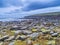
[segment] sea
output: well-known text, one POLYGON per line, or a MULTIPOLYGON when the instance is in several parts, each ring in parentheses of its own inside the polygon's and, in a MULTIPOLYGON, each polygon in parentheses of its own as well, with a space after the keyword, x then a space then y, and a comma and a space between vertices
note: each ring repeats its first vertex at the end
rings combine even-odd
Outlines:
POLYGON ((17 18, 1 18, 0 21, 4 21, 2 22, 9 21, 21 21, 25 19, 17 18))

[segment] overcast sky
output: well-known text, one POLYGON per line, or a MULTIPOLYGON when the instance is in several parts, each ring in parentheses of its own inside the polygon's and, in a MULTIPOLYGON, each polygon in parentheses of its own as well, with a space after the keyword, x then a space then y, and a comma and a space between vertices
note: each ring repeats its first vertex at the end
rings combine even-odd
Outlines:
MULTIPOLYGON (((41 9, 40 13, 42 11, 42 12, 44 11, 45 12, 46 9, 48 8, 48 12, 50 7, 52 8, 54 7, 54 8, 56 7, 56 8, 59 7, 60 10, 60 0, 0 0, 0 15, 1 15, 0 17, 2 18, 2 17, 19 17, 20 16, 20 17, 23 17, 25 14, 24 14, 26 12, 27 13, 27 12, 31 12, 35 10, 40 10, 41 9), (43 10, 44 9, 44 10, 43 10), (43 11, 42 10, 43 10, 43 11), (5 15, 5 16, 4 16, 5 15), (1 17, 2 16, 2 17, 1 17)), ((37 13, 37 12, 36 12, 37 13)), ((30 14, 30 13, 29 13, 30 14)))

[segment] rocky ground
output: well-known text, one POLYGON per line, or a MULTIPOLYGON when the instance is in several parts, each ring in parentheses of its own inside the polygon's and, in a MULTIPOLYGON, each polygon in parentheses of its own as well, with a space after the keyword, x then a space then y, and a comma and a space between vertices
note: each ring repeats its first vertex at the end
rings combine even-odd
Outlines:
POLYGON ((60 43, 60 23, 58 22, 54 22, 47 20, 48 21, 42 20, 32 20, 34 19, 30 20, 18 21, 1 22, 0 23, 0 45, 59 45, 60 43))

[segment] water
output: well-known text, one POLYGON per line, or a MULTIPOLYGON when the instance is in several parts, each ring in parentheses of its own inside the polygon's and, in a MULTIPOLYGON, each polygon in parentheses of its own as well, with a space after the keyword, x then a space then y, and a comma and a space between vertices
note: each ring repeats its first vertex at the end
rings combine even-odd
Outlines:
POLYGON ((2 18, 4 19, 0 19, 0 21, 6 22, 4 21, 22 21, 24 19, 20 19, 8 18, 2 18))

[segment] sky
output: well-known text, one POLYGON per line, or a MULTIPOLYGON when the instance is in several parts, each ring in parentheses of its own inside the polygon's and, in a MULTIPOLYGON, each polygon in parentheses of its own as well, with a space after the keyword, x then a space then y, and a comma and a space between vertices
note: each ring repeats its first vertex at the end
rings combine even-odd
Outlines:
POLYGON ((0 18, 10 18, 11 17, 11 18, 17 18, 17 17, 20 17, 20 18, 26 15, 29 15, 29 14, 35 14, 35 13, 38 13, 38 11, 37 10, 40 10, 40 12, 49 12, 49 11, 55 11, 56 10, 57 11, 57 10, 60 11, 60 0, 0 0, 0 18), (51 8, 49 9, 49 8, 51 8), (51 10, 50 10, 51 9, 51 10), (47 10, 47 11, 46 10, 47 10), (35 11, 36 11, 36 12, 35 11))

